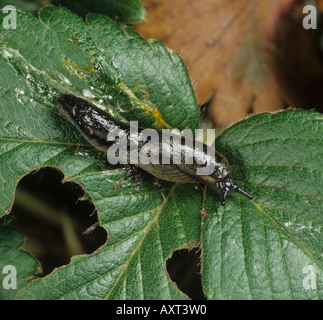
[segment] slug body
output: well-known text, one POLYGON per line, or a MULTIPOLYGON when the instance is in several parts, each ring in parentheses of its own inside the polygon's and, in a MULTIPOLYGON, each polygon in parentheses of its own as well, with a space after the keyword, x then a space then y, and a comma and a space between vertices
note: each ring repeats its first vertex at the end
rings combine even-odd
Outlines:
POLYGON ((131 126, 115 119, 105 112, 93 104, 82 98, 69 94, 64 94, 57 98, 57 105, 60 110, 82 134, 88 142, 98 149, 108 154, 108 159, 116 155, 111 153, 111 147, 115 144, 115 140, 111 140, 107 138, 112 133, 116 136, 123 138, 126 143, 126 151, 125 155, 122 159, 123 163, 130 163, 131 157, 136 150, 139 154, 149 154, 151 160, 153 157, 156 161, 145 161, 145 157, 138 157, 138 161, 136 165, 159 179, 173 182, 186 183, 200 183, 209 187, 221 196, 221 204, 225 205, 226 198, 233 193, 239 193, 252 200, 252 196, 237 186, 232 176, 229 164, 226 158, 207 145, 200 143, 202 147, 198 149, 192 147, 198 142, 194 140, 187 138, 184 145, 182 137, 179 139, 180 143, 175 145, 172 139, 165 140, 161 132, 150 129, 146 129, 138 128, 138 133, 140 137, 146 130, 153 130, 159 136, 158 142, 154 142, 147 143, 146 138, 141 139, 135 134, 131 130, 131 126), (211 174, 197 174, 198 170, 202 170, 207 166, 213 169, 211 174), (165 163, 165 158, 170 160, 167 163, 165 163), (192 159, 188 164, 187 158, 192 159))

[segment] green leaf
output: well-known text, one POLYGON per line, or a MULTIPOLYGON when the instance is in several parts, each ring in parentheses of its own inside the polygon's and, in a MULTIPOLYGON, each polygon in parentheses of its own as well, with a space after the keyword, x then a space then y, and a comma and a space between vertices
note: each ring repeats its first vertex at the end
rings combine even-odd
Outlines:
POLYGON ((13 189, 20 177, 34 168, 43 165, 53 165, 62 168, 67 177, 74 175, 87 168, 98 169, 97 160, 75 154, 74 150, 78 141, 83 147, 88 145, 83 139, 58 111, 55 105, 57 97, 63 93, 70 92, 84 97, 105 108, 116 117, 127 121, 136 119, 142 127, 156 127, 163 125, 182 128, 198 126, 198 110, 195 96, 184 65, 178 54, 169 51, 158 42, 147 43, 132 29, 117 25, 108 18, 100 15, 90 15, 88 24, 69 11, 55 7, 47 7, 40 12, 41 22, 31 16, 17 12, 17 29, 2 29, 0 39, 1 53, 0 58, 1 80, 0 96, 1 108, 0 112, 1 138, 0 150, 2 159, 0 163, 1 177, 0 190, 3 194, 0 204, 0 211, 7 210, 12 201, 13 189), (145 92, 152 92, 147 102, 145 92))
MULTIPOLYGON (((323 124, 321 115, 311 111, 289 111, 272 115, 268 114, 261 114, 240 122, 225 131, 216 141, 216 148, 220 150, 227 156, 239 185, 255 197, 250 201, 238 195, 234 195, 223 209, 217 205, 212 207, 212 218, 204 222, 202 228, 202 277, 206 295, 212 299, 323 299, 323 235, 322 231, 323 215, 323 199, 322 195, 323 185, 323 124)), ((211 208, 213 201, 211 196, 205 205, 211 208)))
MULTIPOLYGON (((195 245, 200 241, 202 249, 202 280, 205 293, 211 299, 235 298, 240 299, 322 299, 322 198, 323 181, 322 172, 322 115, 311 111, 287 111, 273 115, 263 114, 248 118, 227 129, 216 141, 216 149, 228 157, 234 177, 242 188, 254 195, 252 202, 235 193, 223 208, 219 204, 219 197, 208 191, 203 203, 212 216, 201 224, 200 209, 202 205, 202 196, 197 186, 162 182, 157 186, 151 176, 138 186, 132 179, 119 183, 124 173, 122 169, 102 170, 102 155, 93 149, 58 111, 55 105, 56 98, 62 93, 70 92, 88 99, 123 121, 139 120, 141 126, 151 127, 198 128, 198 108, 185 66, 179 56, 154 40, 148 43, 130 28, 118 25, 105 16, 95 14, 88 17, 86 22, 64 8, 48 7, 40 12, 40 21, 31 16, 17 12, 17 30, 0 29, 0 212, 10 211, 16 184, 22 176, 41 166, 53 166, 63 171, 66 180, 71 180, 81 184, 98 210, 99 222, 108 230, 109 241, 93 254, 74 257, 69 265, 63 266, 45 277, 31 282, 20 290, 17 297, 23 299, 179 299, 185 297, 168 277, 165 265, 174 250, 195 245), (81 149, 78 153, 75 149, 79 142, 81 149)), ((18 248, 22 242, 21 234, 0 228, 0 251, 6 252, 1 244, 7 242, 18 248)), ((22 264, 21 258, 11 256, 2 261, 17 266, 22 264)), ((34 269, 29 268, 23 279, 27 282, 34 269)))
POLYGON ((74 12, 75 12, 84 17, 90 12, 105 14, 115 21, 119 21, 123 23, 132 23, 137 22, 144 19, 145 13, 144 8, 139 0, 98 0, 94 1, 82 0, 77 1, 69 0, 54 0, 51 4, 63 6, 67 8, 74 12))
POLYGON ((129 182, 116 189, 115 183, 124 175, 122 169, 98 174, 76 176, 76 181, 84 185, 91 196, 98 209, 101 224, 109 230, 109 242, 93 255, 82 256, 77 259, 73 259, 71 264, 55 271, 49 276, 31 283, 27 289, 20 291, 19 298, 28 299, 180 299, 184 297, 170 280, 165 272, 165 260, 170 257, 172 250, 182 247, 198 238, 200 220, 198 205, 200 199, 193 188, 186 189, 183 185, 163 186, 162 189, 154 187, 152 181, 144 181, 136 191, 133 183, 129 182))
POLYGON ((12 228, 1 226, 0 222, 0 257, 1 255, 0 264, 0 300, 6 300, 13 299, 16 295, 18 290, 26 286, 33 275, 37 272, 39 267, 37 261, 26 252, 20 249, 24 242, 24 237, 20 232, 12 228), (6 269, 10 267, 15 269, 6 269))
POLYGON ((6 7, 4 6, 10 5, 14 6, 17 10, 20 10, 27 13, 32 14, 36 14, 40 7, 44 6, 46 2, 47 5, 50 4, 50 0, 29 0, 2 0, 1 3, 1 7, 6 7))
POLYGON ((110 113, 124 121, 139 120, 140 126, 161 127, 197 128, 198 124, 198 108, 185 66, 179 56, 156 41, 148 43, 130 28, 116 24, 107 17, 95 14, 88 16, 87 23, 65 9, 54 7, 47 7, 40 12, 40 20, 17 11, 17 30, 1 29, 0 34, 0 79, 1 83, 0 92, 0 212, 8 212, 13 200, 15 186, 21 177, 40 166, 53 166, 62 170, 66 180, 72 180, 81 184, 98 209, 100 223, 109 231, 109 242, 92 255, 73 258, 70 265, 58 269, 45 278, 36 281, 19 294, 19 298, 51 299, 62 298, 89 298, 93 299, 116 298, 178 299, 184 297, 169 278, 165 270, 165 263, 174 250, 188 246, 199 239, 200 227, 199 205, 201 198, 192 185, 188 187, 166 183, 155 186, 153 177, 138 186, 130 179, 119 186, 117 183, 123 175, 123 170, 102 170, 102 155, 92 148, 60 113, 55 105, 56 98, 62 93, 70 92, 82 96, 103 107, 110 113), (79 142, 81 152, 74 151, 79 142))

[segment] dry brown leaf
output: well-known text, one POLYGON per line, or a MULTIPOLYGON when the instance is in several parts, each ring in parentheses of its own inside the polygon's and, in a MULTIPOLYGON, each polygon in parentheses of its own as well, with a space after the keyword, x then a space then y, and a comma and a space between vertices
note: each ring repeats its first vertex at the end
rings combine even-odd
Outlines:
POLYGON ((305 30, 302 26, 303 15, 301 10, 305 2, 300 0, 199 0, 142 0, 148 12, 145 22, 136 26, 136 30, 146 38, 157 39, 181 55, 188 68, 199 103, 212 99, 210 109, 212 118, 216 125, 222 127, 239 120, 251 112, 275 111, 282 108, 286 103, 296 108, 305 103, 309 93, 313 88, 313 71, 315 75, 315 81, 320 81, 323 74, 321 58, 316 54, 312 60, 317 31, 305 30), (305 87, 298 82, 300 77, 308 82, 305 87), (307 68, 310 59, 311 68, 307 68), (305 41, 306 48, 301 47, 305 41), (301 62, 303 68, 298 68, 301 62))
MULTIPOLYGON (((278 83, 283 94, 285 100, 289 106, 304 108, 312 108, 316 107, 317 111, 322 111, 323 101, 323 62, 322 47, 319 46, 319 38, 322 37, 322 30, 307 30, 303 28, 302 23, 305 16, 302 12, 304 5, 304 1, 298 1, 299 3, 291 7, 289 11, 283 13, 277 24, 273 41, 276 50, 272 53, 274 64, 274 69, 278 83)), ((319 20, 318 24, 322 23, 319 20)))
POLYGON ((317 6, 321 9, 319 10, 323 10, 323 0, 316 0, 316 2, 317 6))

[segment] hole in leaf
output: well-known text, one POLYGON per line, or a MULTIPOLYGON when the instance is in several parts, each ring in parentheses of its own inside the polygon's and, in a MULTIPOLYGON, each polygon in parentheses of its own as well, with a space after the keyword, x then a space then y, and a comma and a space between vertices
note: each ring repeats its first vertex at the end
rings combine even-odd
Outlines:
POLYGON ((98 222, 97 213, 92 202, 80 200, 84 195, 84 191, 78 183, 70 182, 66 182, 62 183, 63 175, 59 170, 49 167, 38 169, 21 179, 17 187, 15 199, 12 210, 12 214, 14 218, 10 225, 18 229, 25 234, 27 238, 24 247, 24 249, 33 255, 41 264, 42 268, 42 272, 41 276, 48 274, 55 268, 69 263, 72 256, 82 254, 88 254, 93 252, 107 241, 107 231, 102 227, 98 226, 98 222))
POLYGON ((172 280, 176 283, 178 288, 183 292, 190 298, 194 300, 202 300, 206 299, 203 292, 202 288, 200 272, 200 255, 199 248, 195 248, 191 249, 183 249, 175 251, 170 259, 167 260, 166 267, 169 275, 172 280))

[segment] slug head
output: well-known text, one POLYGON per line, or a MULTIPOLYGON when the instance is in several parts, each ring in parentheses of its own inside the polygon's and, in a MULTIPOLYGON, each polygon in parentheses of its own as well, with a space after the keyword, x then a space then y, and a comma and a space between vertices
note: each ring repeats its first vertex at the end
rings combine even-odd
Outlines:
POLYGON ((221 198, 221 205, 224 206, 226 202, 226 199, 233 193, 238 193, 246 197, 251 200, 252 196, 248 193, 239 187, 234 180, 231 175, 230 175, 220 182, 215 182, 215 187, 216 191, 220 194, 221 198))

